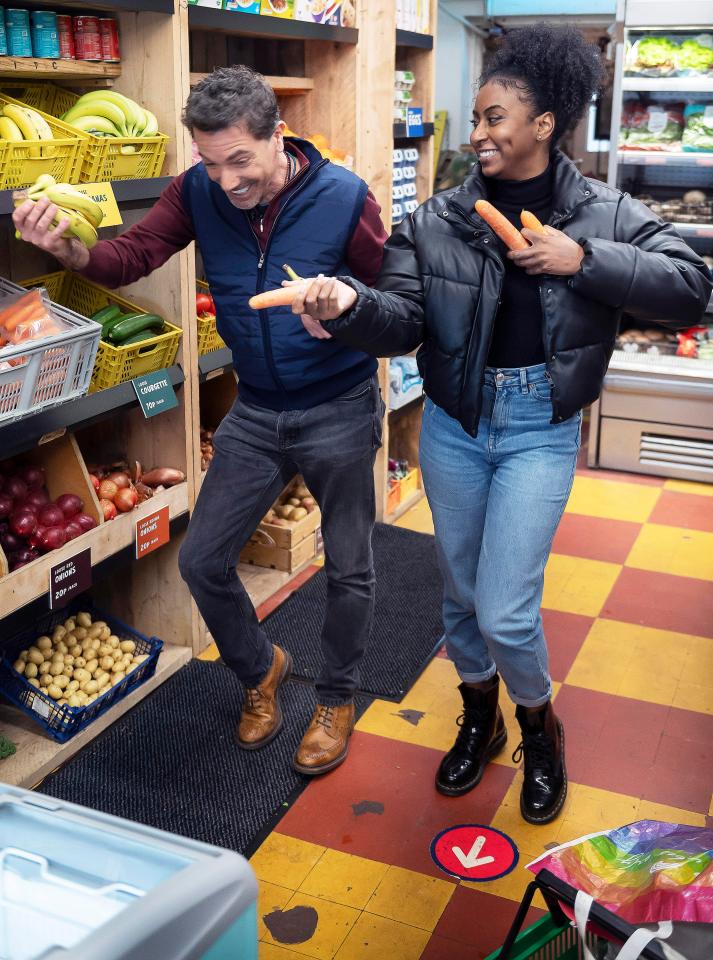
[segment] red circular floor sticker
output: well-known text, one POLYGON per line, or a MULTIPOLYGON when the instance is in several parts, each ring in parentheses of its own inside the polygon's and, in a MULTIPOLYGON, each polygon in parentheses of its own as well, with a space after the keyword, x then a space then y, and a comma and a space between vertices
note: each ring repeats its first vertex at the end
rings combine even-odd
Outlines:
POLYGON ((435 863, 445 872, 452 876, 469 881, 484 882, 495 880, 511 872, 518 863, 519 853, 514 843, 507 835, 493 828, 476 824, 466 824, 451 827, 438 834, 431 843, 430 853, 435 863))

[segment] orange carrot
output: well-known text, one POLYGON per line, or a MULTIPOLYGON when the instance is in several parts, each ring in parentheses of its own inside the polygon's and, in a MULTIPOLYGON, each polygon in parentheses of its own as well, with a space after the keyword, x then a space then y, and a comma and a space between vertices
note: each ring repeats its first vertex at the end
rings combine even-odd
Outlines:
POLYGON ((537 233, 544 235, 546 234, 545 228, 534 214, 529 211, 523 209, 521 212, 520 217, 523 228, 529 229, 537 233))
POLYGON ((486 222, 510 250, 526 249, 530 246, 518 229, 511 224, 492 204, 480 198, 475 204, 475 210, 486 222))
POLYGON ((259 310, 274 307, 291 305, 299 292, 299 288, 295 287, 283 287, 264 292, 254 296, 249 299, 248 304, 252 310, 259 310))

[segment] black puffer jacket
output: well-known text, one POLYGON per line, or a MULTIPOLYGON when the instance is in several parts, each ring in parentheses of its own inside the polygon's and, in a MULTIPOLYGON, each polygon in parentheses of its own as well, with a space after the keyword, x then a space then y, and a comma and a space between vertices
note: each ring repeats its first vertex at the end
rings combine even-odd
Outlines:
MULTIPOLYGON (((374 290, 345 277, 359 294, 355 307, 327 326, 336 337, 375 356, 397 356, 420 346, 418 361, 427 395, 475 437, 481 409, 481 390, 504 274, 504 247, 474 211, 474 202, 487 193, 479 172, 457 189, 434 196, 398 226, 386 245, 381 273, 374 290)), ((553 225, 583 245, 585 254, 580 271, 572 277, 541 276, 540 283, 544 343, 548 370, 553 382, 553 422, 564 421, 597 398, 611 355, 621 315, 623 311, 637 318, 664 321, 683 327, 698 323, 711 293, 710 274, 701 259, 682 241, 673 228, 652 214, 645 205, 598 181, 586 179, 563 153, 554 153, 553 225)))

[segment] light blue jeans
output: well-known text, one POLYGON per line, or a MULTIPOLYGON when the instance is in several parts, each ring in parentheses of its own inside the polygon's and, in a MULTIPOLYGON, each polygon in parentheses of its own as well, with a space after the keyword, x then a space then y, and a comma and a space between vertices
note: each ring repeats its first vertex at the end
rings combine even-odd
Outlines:
POLYGON ((447 652, 464 682, 483 682, 499 671, 514 702, 531 708, 544 704, 552 695, 547 652, 540 611, 545 568, 554 536, 572 487, 580 439, 581 412, 563 423, 551 424, 551 383, 544 364, 520 369, 486 370, 483 392, 483 407, 477 438, 470 437, 456 420, 426 398, 420 442, 420 458, 425 488, 433 516, 439 561, 444 580, 443 617, 447 652))

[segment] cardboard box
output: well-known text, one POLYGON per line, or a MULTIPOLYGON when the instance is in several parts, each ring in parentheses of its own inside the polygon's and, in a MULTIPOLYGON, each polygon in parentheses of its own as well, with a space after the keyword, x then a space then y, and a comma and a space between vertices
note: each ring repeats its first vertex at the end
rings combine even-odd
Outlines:
POLYGON ((261 0, 261 6, 260 11, 261 15, 268 16, 278 17, 286 19, 294 19, 294 6, 295 0, 261 0))

